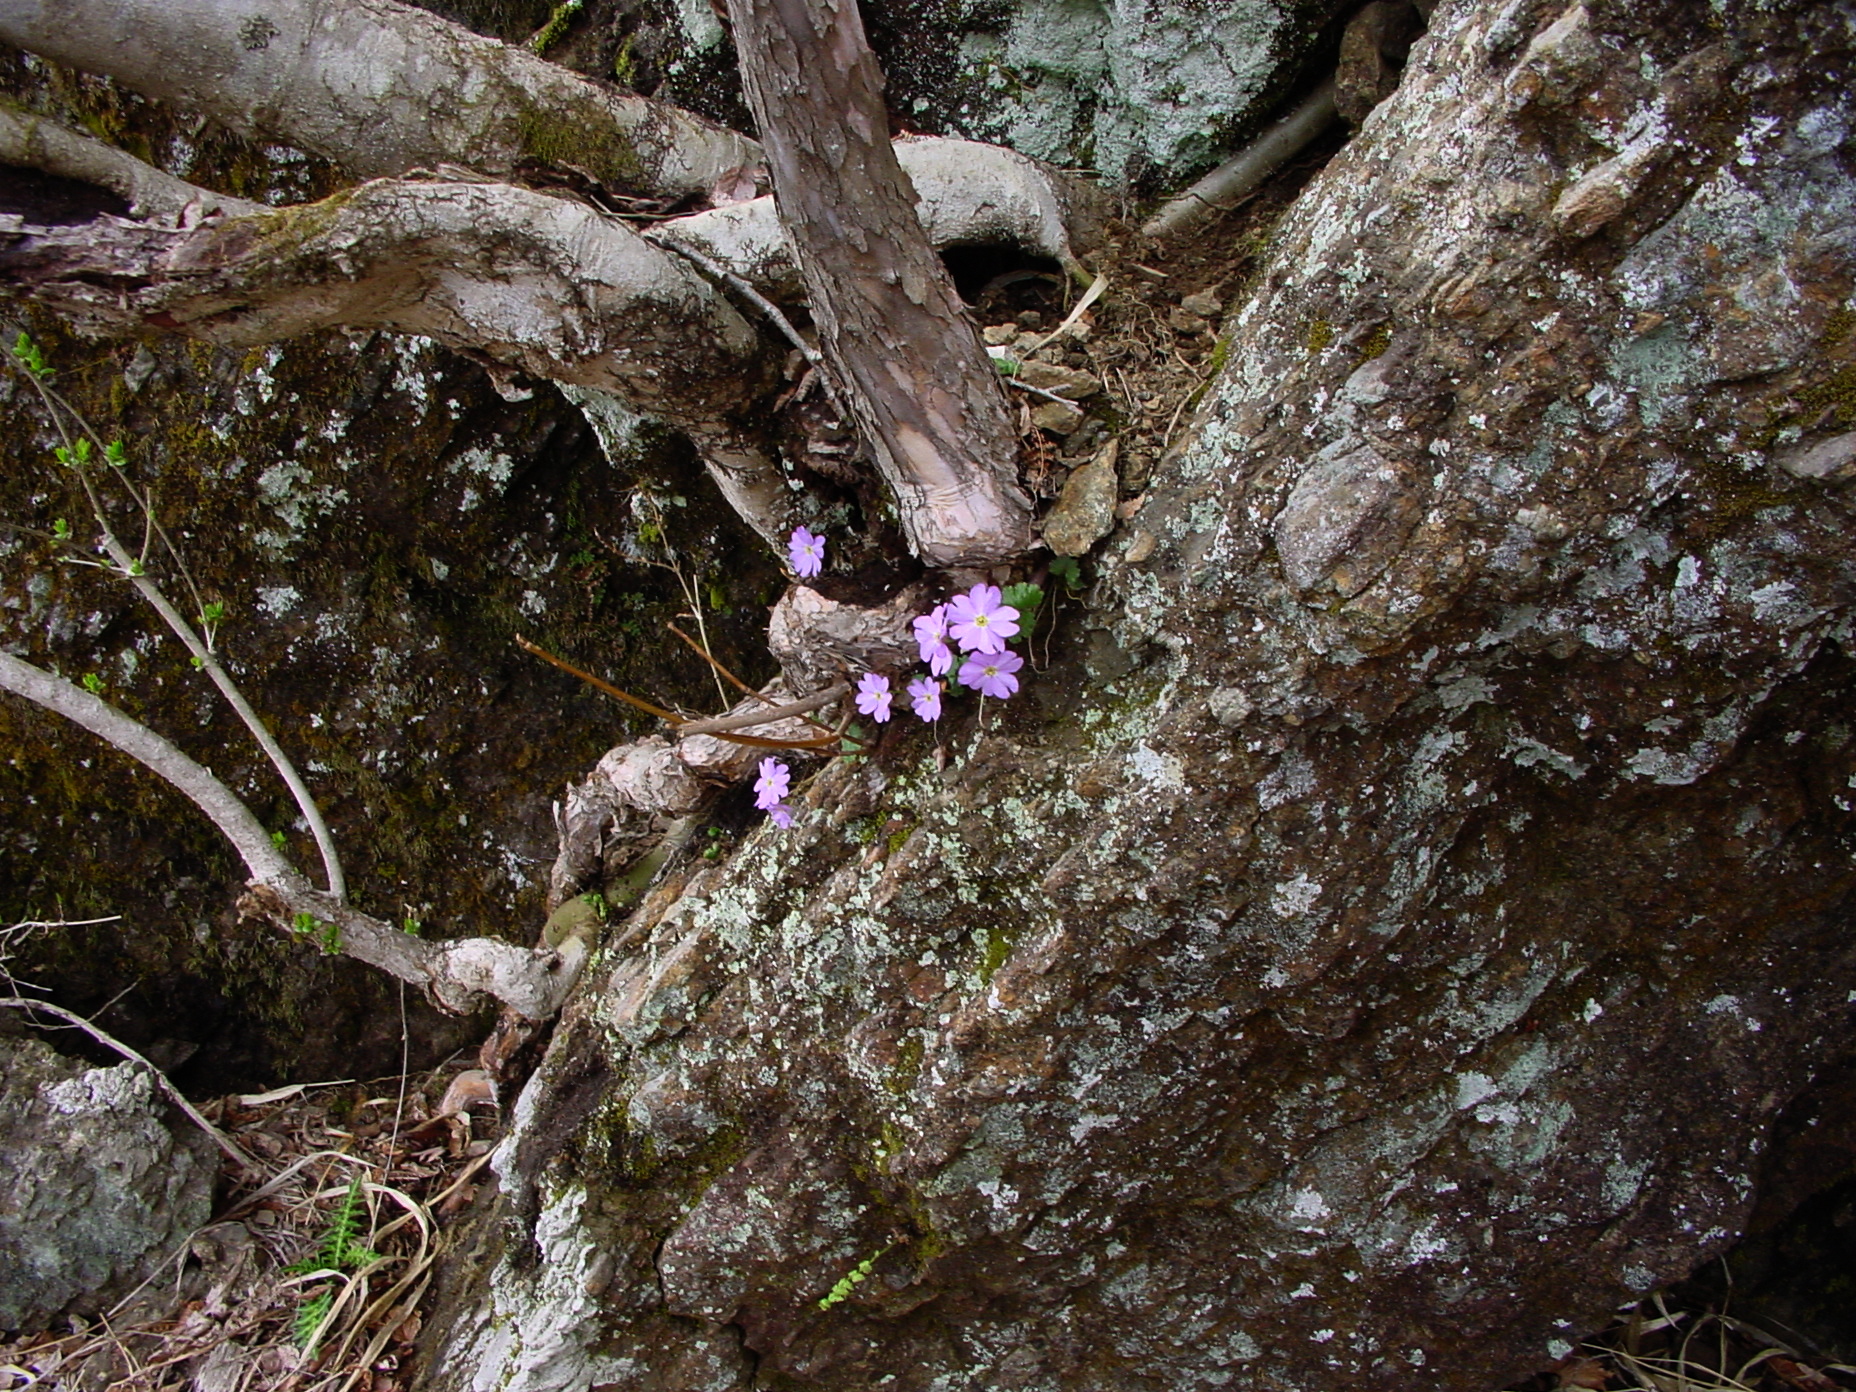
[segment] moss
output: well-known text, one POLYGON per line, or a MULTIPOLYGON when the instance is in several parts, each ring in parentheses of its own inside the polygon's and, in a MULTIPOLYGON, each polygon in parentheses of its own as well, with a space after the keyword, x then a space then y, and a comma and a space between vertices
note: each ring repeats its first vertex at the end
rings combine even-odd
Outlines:
POLYGON ((589 124, 525 100, 519 107, 517 135, 524 162, 555 168, 573 166, 584 170, 603 184, 617 188, 637 185, 644 177, 644 166, 635 147, 608 124, 589 124))
POLYGON ((537 54, 544 55, 564 36, 572 21, 583 7, 583 0, 562 0, 551 13, 547 21, 529 42, 530 49, 537 54))
POLYGON ((986 927, 983 953, 978 968, 979 976, 982 986, 988 986, 999 969, 1009 957, 1022 934, 1022 929, 1017 927, 1009 928, 996 923, 986 927))
POLYGON ((1319 354, 1332 344, 1335 334, 1333 327, 1326 319, 1316 319, 1309 326, 1305 341, 1307 351, 1311 356, 1319 354))
POLYGON ((912 1090, 919 1076, 925 1050, 924 1042, 919 1035, 911 1034, 904 1039, 898 1049, 896 1061, 884 1081, 885 1089, 896 1097, 904 1096, 912 1090))
POLYGON ((1360 361, 1365 362, 1378 358, 1385 353, 1390 344, 1392 336, 1392 326, 1389 321, 1378 325, 1369 332, 1360 349, 1360 361))

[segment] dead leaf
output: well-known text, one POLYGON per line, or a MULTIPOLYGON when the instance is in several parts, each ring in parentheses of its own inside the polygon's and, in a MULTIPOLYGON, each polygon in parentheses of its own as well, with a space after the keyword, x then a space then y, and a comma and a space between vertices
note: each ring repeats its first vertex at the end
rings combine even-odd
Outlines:
POLYGON ((1587 1357, 1571 1357, 1555 1367, 1556 1387, 1589 1389, 1589 1392, 1602 1392, 1615 1375, 1613 1371, 1598 1359, 1587 1357))

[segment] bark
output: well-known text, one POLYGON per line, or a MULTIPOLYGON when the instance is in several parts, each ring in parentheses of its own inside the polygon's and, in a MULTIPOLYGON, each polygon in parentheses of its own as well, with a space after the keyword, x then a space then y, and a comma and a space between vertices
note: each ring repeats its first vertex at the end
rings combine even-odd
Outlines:
POLYGON ((731 417, 746 410, 771 383, 771 353, 758 331, 682 260, 584 205, 506 185, 383 179, 309 205, 261 211, 187 227, 164 227, 105 219, 72 227, 0 230, 0 272, 16 293, 32 296, 89 332, 117 332, 152 324, 231 346, 268 343, 331 327, 376 327, 426 335, 508 368, 620 395, 639 410, 724 441, 731 417))
POLYGON ((898 733, 866 763, 833 765, 795 799, 796 824, 659 885, 589 975, 497 1156, 502 1206, 482 1230, 490 1260, 436 1313, 428 1388, 842 1389, 1489 1388, 1548 1366, 1619 1306, 1681 1276, 1731 1242, 1754 1204, 1775 1124, 1809 1083, 1852 1057, 1856 649, 1850 460, 1856 186, 1848 161, 1852 6, 1725 7, 1705 26, 1678 0, 1445 6, 1395 92, 1289 214, 1237 317, 1205 413, 1104 556, 1089 613, 1058 632, 1049 669, 979 727, 898 733))
POLYGON ((0 686, 86 729, 172 784, 212 821, 243 859, 254 880, 242 907, 285 931, 299 931, 298 916, 307 915, 317 926, 334 924, 338 936, 324 945, 429 991, 443 1006, 468 1011, 486 994, 531 1019, 551 1018, 573 983, 584 958, 585 944, 576 944, 572 953, 538 952, 493 939, 476 938, 434 943, 404 933, 332 896, 313 889, 275 847, 263 826, 218 778, 169 742, 84 689, 0 651, 0 686))
POLYGON ((1016 485, 1017 440, 998 377, 919 223, 914 197, 889 140, 881 77, 853 0, 807 4, 799 0, 742 0, 730 6, 746 95, 761 133, 779 209, 808 293, 822 348, 850 389, 851 408, 897 504, 899 519, 916 555, 936 566, 984 564, 1016 558, 1032 545, 1029 502, 1016 485))
POLYGON ((132 216, 178 223, 185 215, 202 216, 214 211, 235 216, 258 211, 259 204, 206 191, 157 169, 127 153, 77 133, 56 122, 0 102, 0 163, 32 169, 110 190, 126 202, 132 216))
POLYGON ((209 115, 240 135, 290 144, 326 157, 362 178, 399 176, 415 168, 457 163, 491 176, 546 169, 577 169, 615 192, 674 196, 705 192, 724 177, 760 162, 754 142, 671 106, 602 87, 523 50, 486 39, 418 8, 386 0, 224 0, 176 5, 160 0, 3 0, 0 4, 0 40, 60 63, 109 76, 148 96, 209 115))

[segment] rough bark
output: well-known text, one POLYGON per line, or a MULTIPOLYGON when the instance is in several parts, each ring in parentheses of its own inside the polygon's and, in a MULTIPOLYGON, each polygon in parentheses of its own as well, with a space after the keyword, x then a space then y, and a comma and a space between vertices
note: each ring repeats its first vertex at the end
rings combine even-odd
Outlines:
POLYGON ((753 141, 673 107, 595 84, 524 50, 487 39, 420 9, 388 0, 227 0, 175 5, 159 0, 5 0, 0 5, 0 40, 57 62, 106 75, 144 94, 206 114, 246 137, 284 142, 329 158, 361 178, 394 177, 419 167, 459 164, 492 176, 527 170, 576 169, 616 192, 674 196, 698 193, 760 160, 753 141))
POLYGON ((610 391, 672 424, 716 428, 753 402, 770 381, 767 349, 756 329, 684 262, 582 204, 498 184, 381 180, 309 205, 262 211, 188 227, 163 227, 104 219, 72 227, 0 231, 0 253, 9 285, 94 333, 152 324, 231 346, 276 342, 331 327, 379 327, 424 334, 503 365, 566 383, 610 391))
POLYGON ((850 406, 896 503, 902 527, 918 557, 937 566, 982 564, 1013 559, 1032 545, 1029 502, 1016 485, 1017 440, 996 373, 922 229, 914 195, 891 146, 880 71, 868 47, 854 0, 739 0, 731 6, 745 91, 763 140, 782 222, 788 230, 826 355, 850 388, 850 406))
POLYGON ((1486 1388, 1551 1363, 1618 1305, 1680 1276, 1730 1242, 1751 1208, 1768 1128, 1818 1071, 1850 1052, 1855 763, 1850 497, 1856 185, 1848 159, 1852 6, 1693 8, 1676 0, 1490 3, 1442 7, 1396 92, 1293 210, 1228 337, 1228 366, 1138 518, 1110 546, 1088 624, 987 730, 954 730, 944 772, 924 735, 899 737, 865 765, 836 764, 804 793, 797 824, 659 888, 630 921, 623 951, 596 961, 498 1156, 507 1227, 440 1316, 427 1388, 845 1389, 1486 1388))

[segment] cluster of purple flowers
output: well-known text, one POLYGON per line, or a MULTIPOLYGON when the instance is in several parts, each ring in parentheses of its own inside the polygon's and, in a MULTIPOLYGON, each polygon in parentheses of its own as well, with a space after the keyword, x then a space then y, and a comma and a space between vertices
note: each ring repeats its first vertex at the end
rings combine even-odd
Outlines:
MULTIPOLYGON (((961 685, 996 699, 1005 699, 1017 692, 1024 659, 1007 648, 1007 640, 1019 635, 1020 610, 1005 602, 999 587, 981 583, 913 620, 914 636, 930 675, 909 680, 906 690, 913 713, 926 723, 938 720, 942 712, 943 678, 952 672, 961 685)), ((761 760, 755 803, 780 827, 790 827, 793 815, 784 800, 790 790, 790 772, 785 764, 773 758, 761 760)), ((854 696, 856 710, 878 723, 888 722, 895 697, 889 676, 869 671, 859 678, 854 696)), ((822 571, 825 539, 799 526, 789 539, 789 556, 794 572, 802 577, 813 577, 822 571)))

